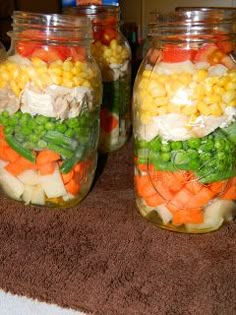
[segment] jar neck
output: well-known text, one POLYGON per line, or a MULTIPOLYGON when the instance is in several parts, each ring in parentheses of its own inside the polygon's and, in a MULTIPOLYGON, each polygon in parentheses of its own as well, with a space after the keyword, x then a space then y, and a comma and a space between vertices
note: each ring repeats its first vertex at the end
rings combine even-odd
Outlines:
POLYGON ((120 25, 120 8, 115 6, 105 5, 79 5, 81 6, 73 7, 69 7, 65 8, 63 12, 66 14, 80 16, 85 16, 89 18, 92 22, 93 27, 98 28, 104 28, 110 26, 113 28, 119 29, 120 25))
POLYGON ((57 45, 79 45, 77 44, 88 46, 92 40, 91 23, 89 19, 85 17, 71 17, 58 14, 44 14, 34 13, 19 11, 14 11, 12 16, 13 22, 12 26, 13 30, 10 34, 13 41, 18 41, 19 39, 22 41, 36 41, 46 45, 48 44, 57 45))
POLYGON ((181 10, 183 11, 178 11, 171 14, 159 14, 156 19, 156 21, 149 26, 148 36, 153 40, 158 40, 164 42, 176 43, 181 42, 186 42, 200 44, 208 41, 214 41, 215 34, 225 34, 235 42, 236 28, 236 10, 203 10, 187 11, 181 10))

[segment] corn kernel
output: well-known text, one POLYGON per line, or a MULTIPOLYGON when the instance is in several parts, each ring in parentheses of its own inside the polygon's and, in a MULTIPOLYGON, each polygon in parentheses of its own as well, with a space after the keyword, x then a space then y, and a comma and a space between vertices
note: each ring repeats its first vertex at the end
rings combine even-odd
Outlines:
POLYGON ((72 70, 74 65, 73 64, 70 60, 66 60, 66 62, 65 60, 62 67, 64 71, 71 71, 72 70))
POLYGON ((203 69, 201 69, 197 71, 193 76, 193 80, 198 82, 202 82, 203 80, 207 78, 208 74, 207 70, 203 69))
POLYGON ((189 73, 183 73, 180 77, 179 75, 179 80, 182 84, 187 85, 192 81, 192 75, 189 73))
POLYGON ((236 83, 235 83, 231 81, 229 81, 226 85, 226 89, 229 90, 234 90, 235 92, 236 88, 236 83))
POLYGON ((151 81, 148 88, 151 93, 153 97, 158 97, 167 95, 166 94, 166 90, 164 85, 163 84, 156 81, 151 81))
POLYGON ((12 80, 10 83, 11 88, 15 95, 18 96, 19 96, 20 92, 20 88, 18 86, 15 81, 12 80))
POLYGON ((210 114, 216 116, 221 116, 223 113, 221 108, 217 104, 213 104, 209 106, 210 114))
POLYGON ((63 79, 62 82, 62 86, 69 88, 72 88, 73 86, 73 82, 69 80, 63 79))
POLYGON ((185 115, 190 116, 196 114, 198 109, 197 106, 193 105, 189 106, 184 106, 182 109, 182 113, 185 115))
POLYGON ((230 90, 228 91, 227 91, 224 93, 223 93, 222 97, 223 101, 227 104, 231 102, 236 96, 236 91, 230 90))
POLYGON ((204 115, 210 115, 211 113, 209 106, 209 105, 206 104, 202 102, 201 102, 196 105, 199 112, 204 115))
POLYGON ((214 95, 207 95, 204 99, 205 103, 208 104, 220 103, 221 101, 221 96, 214 94, 216 95, 212 94, 214 95))

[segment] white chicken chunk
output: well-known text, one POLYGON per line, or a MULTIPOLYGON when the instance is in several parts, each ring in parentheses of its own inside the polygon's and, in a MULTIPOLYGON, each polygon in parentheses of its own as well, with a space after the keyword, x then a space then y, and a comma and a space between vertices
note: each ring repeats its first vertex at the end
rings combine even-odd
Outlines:
POLYGON ((43 93, 41 93, 35 90, 30 86, 24 89, 22 93, 21 102, 21 111, 29 113, 32 115, 39 114, 49 117, 55 117, 59 119, 63 119, 70 118, 78 116, 81 111, 83 106, 86 106, 90 111, 93 105, 93 95, 90 88, 86 87, 67 88, 65 87, 55 85, 51 85, 45 89, 43 93))
POLYGON ((18 111, 18 110, 20 107, 20 103, 18 98, 13 92, 10 88, 7 87, 5 88, 0 89, 0 113, 6 110, 10 113, 8 114, 13 114, 18 111))

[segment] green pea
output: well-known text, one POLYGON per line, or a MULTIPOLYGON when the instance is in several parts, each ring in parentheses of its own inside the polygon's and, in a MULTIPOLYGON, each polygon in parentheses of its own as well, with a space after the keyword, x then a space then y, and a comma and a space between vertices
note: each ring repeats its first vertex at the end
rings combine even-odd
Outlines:
POLYGON ((32 132, 33 131, 29 128, 28 128, 27 124, 26 126, 22 126, 21 131, 21 133, 25 136, 30 135, 32 132))
POLYGON ((10 126, 4 128, 4 133, 8 135, 12 135, 14 131, 14 129, 10 126))
POLYGON ((150 142, 149 141, 149 146, 151 150, 156 151, 160 151, 161 147, 161 142, 159 137, 158 137, 154 139, 150 142))
POLYGON ((201 143, 201 142, 200 138, 192 138, 188 140, 187 139, 187 143, 190 148, 195 149, 199 148, 201 143))
POLYGON ((17 114, 13 115, 12 114, 10 121, 11 119, 11 124, 14 125, 16 125, 18 121, 18 117, 15 115, 17 114))
POLYGON ((9 118, 9 112, 8 111, 4 111, 1 113, 2 117, 7 118, 9 118))
POLYGON ((197 151, 193 149, 188 149, 186 152, 190 160, 191 159, 197 159, 199 155, 197 151))
POLYGON ((75 131, 73 129, 69 129, 67 130, 66 130, 64 134, 66 135, 64 136, 67 136, 71 138, 72 137, 75 135, 75 131))
POLYGON ((45 129, 48 130, 54 130, 55 128, 55 124, 52 122, 46 122, 46 124, 44 126, 45 129))
POLYGON ((37 147, 40 148, 46 148, 47 146, 47 142, 43 140, 39 140, 37 144, 37 147))
POLYGON ((41 115, 37 115, 35 118, 36 123, 40 125, 42 124, 42 125, 46 124, 49 120, 49 117, 48 117, 41 115))
POLYGON ((74 117, 74 118, 69 119, 67 122, 68 127, 72 128, 76 128, 79 124, 78 122, 78 118, 74 117))
POLYGON ((181 141, 175 141, 171 142, 171 148, 174 150, 181 150, 182 149, 182 145, 181 141))
POLYGON ((7 117, 3 117, 2 115, 1 120, 1 124, 5 127, 9 125, 9 119, 7 117))
POLYGON ((38 134, 39 133, 43 131, 44 131, 44 126, 42 125, 37 125, 34 130, 36 134, 37 133, 38 134))
POLYGON ((56 126, 56 130, 62 133, 65 133, 66 129, 67 131, 67 126, 64 124, 60 124, 56 126))
POLYGON ((205 153, 206 152, 200 154, 200 159, 205 162, 206 161, 211 160, 212 159, 212 155, 209 153, 207 152, 205 153))
POLYGON ((39 139, 38 135, 36 134, 31 134, 31 136, 30 134, 28 138, 29 140, 29 141, 33 143, 37 143, 39 139))
POLYGON ((198 170, 200 166, 200 161, 197 159, 191 159, 188 164, 189 168, 189 169, 194 170, 198 170))
POLYGON ((171 147, 169 143, 162 143, 161 146, 161 151, 164 152, 170 152, 171 151, 171 147))
POLYGON ((169 161, 171 157, 170 153, 166 152, 162 152, 161 155, 161 157, 162 161, 167 162, 169 161))
POLYGON ((223 139, 219 139, 219 137, 215 142, 215 144, 214 145, 217 150, 219 150, 223 151, 224 149, 225 141, 223 139))
POLYGON ((36 123, 35 119, 31 119, 28 123, 28 125, 27 123, 28 128, 32 129, 34 131, 36 127, 38 127, 37 123, 36 123))
POLYGON ((14 115, 14 117, 18 120, 22 117, 23 113, 21 111, 17 111, 14 115))
POLYGON ((19 123, 22 125, 24 125, 28 123, 32 117, 29 113, 23 113, 20 119, 19 118, 19 123))

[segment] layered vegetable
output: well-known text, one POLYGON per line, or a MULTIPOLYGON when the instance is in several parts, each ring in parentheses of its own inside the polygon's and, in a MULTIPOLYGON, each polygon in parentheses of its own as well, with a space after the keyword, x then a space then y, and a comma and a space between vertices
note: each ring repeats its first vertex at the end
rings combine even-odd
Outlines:
POLYGON ((130 68, 130 50, 117 28, 117 19, 111 15, 103 18, 97 18, 93 20, 93 33, 94 41, 92 47, 92 53, 100 68, 102 73, 103 89, 102 114, 101 119, 101 127, 99 149, 103 152, 110 152, 120 148, 126 141, 130 132, 130 95, 131 97, 130 84, 131 77, 130 68))
POLYGON ((179 40, 179 44, 166 44, 160 49, 150 49, 136 79, 134 98, 135 173, 135 183, 138 207, 141 213, 146 217, 157 224, 173 230, 200 233, 217 229, 226 221, 232 220, 236 209, 235 201, 236 197, 236 121, 236 66, 232 53, 235 47, 233 42, 225 35, 221 33, 216 33, 211 38, 211 42, 198 44, 187 45, 179 40))
POLYGON ((47 46, 43 41, 44 37, 43 33, 33 30, 22 32, 20 39, 16 41, 16 53, 7 58, 0 66, 0 185, 3 191, 10 197, 28 204, 55 206, 62 206, 73 205, 82 199, 88 192, 92 183, 96 166, 98 140, 99 136, 99 108, 101 100, 101 86, 99 72, 95 64, 86 58, 86 51, 84 47, 66 45, 66 44, 47 46))

